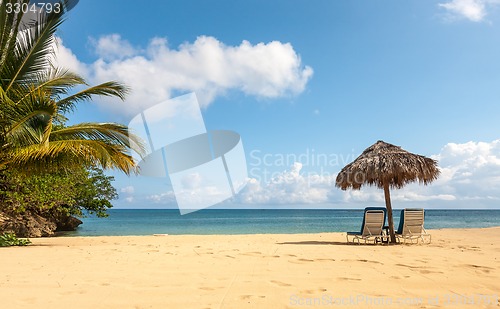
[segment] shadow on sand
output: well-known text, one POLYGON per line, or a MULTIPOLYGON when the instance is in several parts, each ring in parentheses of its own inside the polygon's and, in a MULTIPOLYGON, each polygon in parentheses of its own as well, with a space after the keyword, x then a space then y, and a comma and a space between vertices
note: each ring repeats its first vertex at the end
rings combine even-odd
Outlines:
MULTIPOLYGON (((298 242, 284 242, 278 243, 276 244, 283 245, 334 245, 349 246, 358 245, 358 243, 352 243, 333 241, 300 241, 298 242)), ((366 245, 374 245, 368 243, 366 245)), ((361 245, 365 245, 364 243, 361 243, 361 245)))

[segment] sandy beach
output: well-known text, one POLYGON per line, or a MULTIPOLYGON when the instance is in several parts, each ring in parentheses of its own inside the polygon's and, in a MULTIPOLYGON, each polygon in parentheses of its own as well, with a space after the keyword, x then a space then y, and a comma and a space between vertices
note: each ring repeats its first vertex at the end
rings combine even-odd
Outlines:
POLYGON ((499 308, 500 276, 500 227, 479 229, 453 229, 431 230, 432 244, 386 246, 382 245, 346 245, 344 233, 261 235, 164 236, 110 237, 68 237, 33 239, 33 246, 0 248, 0 290, 1 308, 332 308, 457 308, 499 308))

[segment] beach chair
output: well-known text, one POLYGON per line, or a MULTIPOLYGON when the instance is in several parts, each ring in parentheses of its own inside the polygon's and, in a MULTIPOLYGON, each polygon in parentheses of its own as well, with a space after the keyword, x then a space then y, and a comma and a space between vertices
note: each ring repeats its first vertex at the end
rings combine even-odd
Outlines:
POLYGON ((350 242, 349 236, 354 244, 356 240, 360 244, 361 239, 366 243, 372 239, 375 245, 378 241, 387 240, 387 237, 385 233, 383 233, 383 227, 385 222, 386 214, 386 209, 382 207, 367 207, 364 211, 364 215, 362 223, 360 232, 347 232, 347 242, 350 242))
POLYGON ((412 244, 415 239, 417 244, 420 239, 424 242, 427 238, 430 244, 431 240, 431 235, 427 233, 424 227, 424 220, 425 214, 424 209, 412 209, 408 208, 402 210, 398 229, 396 232, 396 237, 399 242, 403 241, 405 244, 408 239, 412 244))

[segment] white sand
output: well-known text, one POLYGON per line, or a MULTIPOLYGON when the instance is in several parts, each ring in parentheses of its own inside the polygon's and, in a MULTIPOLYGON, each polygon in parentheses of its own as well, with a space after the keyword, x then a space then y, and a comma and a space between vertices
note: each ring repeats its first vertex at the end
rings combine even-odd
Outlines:
POLYGON ((464 229, 430 230, 433 242, 429 245, 399 245, 395 246, 347 245, 343 233, 315 234, 187 236, 102 237, 54 238, 32 239, 34 245, 27 247, 0 248, 0 308, 360 308, 500 308, 498 297, 500 290, 500 227, 483 229, 464 229))

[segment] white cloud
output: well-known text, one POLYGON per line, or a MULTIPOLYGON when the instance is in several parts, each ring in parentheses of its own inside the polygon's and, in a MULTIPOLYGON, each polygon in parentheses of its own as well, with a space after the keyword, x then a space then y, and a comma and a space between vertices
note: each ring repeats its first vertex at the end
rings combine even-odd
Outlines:
POLYGON ((334 185, 336 175, 331 175, 305 174, 301 173, 302 167, 301 163, 295 161, 290 170, 276 175, 269 181, 264 183, 254 178, 249 179, 247 185, 238 195, 238 201, 245 204, 303 204, 324 203, 332 199, 331 195, 340 192, 332 192, 332 186, 334 185))
POLYGON ((187 201, 187 203, 194 205, 198 205, 203 203, 207 200, 224 200, 220 197, 226 194, 216 186, 202 186, 196 188, 190 186, 184 189, 175 192, 170 191, 158 194, 153 194, 146 197, 146 200, 150 201, 156 204, 171 205, 176 205, 176 199, 187 201))
POLYGON ((175 204, 175 195, 173 191, 169 191, 167 192, 158 194, 154 194, 146 197, 146 200, 150 201, 156 204, 175 204))
POLYGON ((463 199, 495 199, 500 201, 500 139, 490 143, 480 142, 470 142, 461 144, 451 143, 447 144, 436 157, 442 167, 442 176, 436 183, 442 190, 442 192, 451 194, 463 199))
POLYGON ((444 3, 440 3, 439 6, 447 10, 448 14, 446 18, 451 19, 464 18, 474 22, 478 22, 483 21, 487 14, 487 10, 494 6, 500 4, 500 0, 454 0, 444 3))
POLYGON ((198 173, 192 173, 190 174, 185 176, 182 180, 182 185, 184 189, 191 190, 201 187, 202 183, 202 176, 198 173))
MULTIPOLYGON (((400 190, 391 190, 391 198, 400 208, 406 204, 424 203, 435 208, 446 207, 468 208, 489 207, 500 207, 500 139, 490 143, 480 142, 470 142, 461 144, 451 143, 444 146, 439 154, 431 156, 439 161, 441 176, 432 184, 425 186, 415 183, 408 185, 400 190)), ((346 205, 353 204, 357 206, 374 204, 384 205, 385 201, 383 191, 375 187, 364 187, 360 190, 353 190, 341 191, 334 186, 336 174, 328 175, 320 175, 312 173, 302 173, 302 164, 296 162, 290 170, 276 175, 270 181, 262 182, 254 178, 249 180, 248 184, 238 196, 239 202, 247 204, 298 204, 331 203, 346 205)))
POLYGON ((132 194, 135 192, 135 188, 132 186, 126 186, 128 187, 124 187, 120 189, 120 191, 121 193, 132 194))
POLYGON ((236 46, 229 46, 211 36, 200 36, 193 43, 187 42, 176 48, 169 48, 166 38, 153 38, 146 48, 136 48, 116 34, 112 34, 91 40, 99 59, 90 64, 81 63, 68 48, 61 45, 59 56, 59 64, 67 66, 86 76, 92 84, 113 80, 120 81, 130 86, 132 90, 126 100, 127 108, 123 108, 123 104, 106 104, 113 112, 123 115, 131 116, 149 107, 181 93, 195 92, 201 105, 206 107, 218 97, 234 90, 260 98, 276 98, 296 95, 303 92, 313 73, 313 69, 302 64, 302 60, 290 43, 273 42, 252 44, 246 40, 236 46))
POLYGON ((135 191, 135 190, 134 186, 125 186, 127 187, 123 187, 120 189, 120 193, 124 193, 125 195, 125 196, 124 200, 129 203, 131 203, 135 201, 134 195, 135 191))
POLYGON ((52 61, 61 67, 77 73, 83 76, 88 76, 89 72, 88 68, 84 63, 80 62, 76 56, 72 52, 69 48, 65 47, 61 38, 56 37, 56 44, 57 45, 53 46, 55 54, 55 59, 52 59, 52 61))
POLYGON ((440 3, 439 6, 447 10, 455 16, 460 16, 476 22, 481 21, 484 17, 486 15, 484 2, 480 0, 455 0, 445 3, 440 3))
MULTIPOLYGON (((410 184, 399 190, 390 190, 394 208, 415 207, 422 206, 427 208, 498 208, 500 204, 500 139, 490 143, 482 142, 470 142, 461 144, 451 143, 446 144, 438 154, 431 157, 438 160, 442 175, 430 185, 424 186, 417 183, 410 184)), ((261 181, 255 178, 249 178, 247 184, 232 202, 254 206, 263 205, 272 205, 313 207, 322 204, 334 204, 340 207, 351 207, 358 208, 373 205, 385 205, 383 190, 373 187, 364 187, 360 190, 351 190, 343 191, 335 187, 336 174, 304 172, 302 163, 296 162, 287 170, 276 174, 267 181, 261 181)), ((175 194, 171 192, 148 196, 148 200, 160 204, 175 204, 175 194)), ((189 190, 180 194, 190 194, 189 190)), ((212 194, 218 194, 215 189, 212 194)))
POLYGON ((101 58, 105 60, 114 60, 128 58, 132 57, 139 53, 128 41, 122 39, 119 34, 113 34, 105 36, 98 39, 90 39, 91 43, 95 49, 96 54, 101 58))

